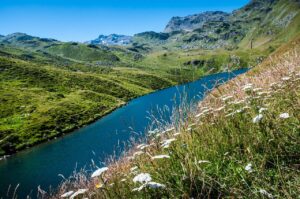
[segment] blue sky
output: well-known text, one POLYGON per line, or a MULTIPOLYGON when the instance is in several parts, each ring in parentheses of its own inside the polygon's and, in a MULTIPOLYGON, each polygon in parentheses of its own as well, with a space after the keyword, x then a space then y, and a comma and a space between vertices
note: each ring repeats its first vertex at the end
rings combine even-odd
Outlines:
POLYGON ((173 16, 184 16, 210 10, 220 10, 230 12, 246 4, 250 0, 104 0, 10 0, 0 0, 0 34, 6 35, 15 32, 22 32, 36 36, 53 38, 65 41, 87 41, 95 38, 100 34, 109 34, 114 33, 130 35, 145 31, 162 31, 169 20, 173 16))

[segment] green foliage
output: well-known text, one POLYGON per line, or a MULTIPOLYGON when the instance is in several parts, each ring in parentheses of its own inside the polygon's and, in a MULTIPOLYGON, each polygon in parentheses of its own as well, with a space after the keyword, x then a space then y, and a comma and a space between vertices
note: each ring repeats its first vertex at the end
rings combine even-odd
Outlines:
POLYGON ((80 61, 105 61, 109 63, 112 62, 118 61, 120 60, 118 57, 108 50, 97 48, 97 46, 85 45, 76 43, 76 45, 73 43, 63 43, 65 44, 55 45, 51 46, 47 48, 47 51, 54 54, 64 57, 80 61))
POLYGON ((73 61, 69 61, 67 65, 64 64, 66 60, 52 55, 46 56, 42 53, 38 52, 27 52, 31 58, 29 59, 22 56, 25 51, 20 49, 2 46, 0 60, 0 77, 1 81, 0 92, 0 106, 1 110, 0 115, 0 155, 9 154, 48 140, 60 135, 71 131, 93 121, 125 103, 131 99, 159 89, 174 85, 174 82, 169 80, 161 75, 142 71, 138 69, 93 67, 88 67, 73 61))

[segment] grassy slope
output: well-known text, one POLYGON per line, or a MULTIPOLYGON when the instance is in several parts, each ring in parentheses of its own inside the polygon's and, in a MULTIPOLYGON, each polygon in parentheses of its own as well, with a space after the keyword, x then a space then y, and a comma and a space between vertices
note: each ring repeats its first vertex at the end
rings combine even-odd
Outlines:
POLYGON ((110 62, 117 61, 120 59, 108 50, 100 49, 99 47, 91 45, 87 45, 75 43, 62 43, 64 44, 50 46, 50 47, 46 49, 48 52, 68 58, 75 60, 82 61, 102 61, 110 62))
POLYGON ((300 37, 281 48, 263 63, 247 73, 214 90, 204 101, 199 104, 199 109, 197 113, 190 113, 188 117, 183 118, 179 124, 173 124, 168 127, 161 127, 160 132, 174 125, 176 130, 171 130, 153 137, 149 137, 149 143, 142 149, 138 146, 133 149, 119 161, 110 163, 108 171, 99 178, 95 178, 91 181, 82 174, 78 174, 74 177, 77 181, 67 181, 61 186, 58 195, 64 192, 81 188, 89 189, 85 196, 95 198, 233 198, 295 198, 299 197, 300 175, 299 171, 300 131, 300 104, 299 100, 300 90, 300 37), (133 178, 141 173, 147 173, 151 175, 153 181, 164 185, 164 188, 152 188, 148 185, 133 182, 133 178), (175 138, 168 148, 162 148, 162 141, 175 138), (170 157, 162 159, 152 159, 151 157, 162 154, 170 157), (281 113, 289 113, 289 118, 280 118, 281 113), (262 119, 256 122, 252 120, 262 113, 262 119), (133 155, 139 150, 142 155, 133 155), (140 187, 139 191, 132 191, 140 187), (250 85, 250 89, 245 88, 250 85))
POLYGON ((0 75, 1 82, 0 87, 0 108, 1 112, 0 127, 0 154, 8 154, 47 140, 67 132, 91 122, 107 113, 131 99, 162 88, 174 85, 176 82, 169 80, 161 75, 143 71, 132 68, 114 68, 86 66, 60 57, 56 57, 50 54, 46 56, 38 52, 35 53, 5 46, 1 47, 0 60, 0 66, 1 70, 0 75))

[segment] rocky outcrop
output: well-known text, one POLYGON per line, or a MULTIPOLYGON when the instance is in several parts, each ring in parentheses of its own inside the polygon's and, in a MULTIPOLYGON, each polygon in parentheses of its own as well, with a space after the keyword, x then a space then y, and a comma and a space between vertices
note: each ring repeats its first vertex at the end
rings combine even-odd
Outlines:
POLYGON ((212 11, 214 12, 208 11, 210 12, 206 12, 198 14, 188 16, 184 17, 174 17, 170 20, 165 29, 164 32, 168 33, 176 31, 191 31, 197 29, 201 29, 206 22, 226 21, 230 15, 231 14, 220 11, 212 11))

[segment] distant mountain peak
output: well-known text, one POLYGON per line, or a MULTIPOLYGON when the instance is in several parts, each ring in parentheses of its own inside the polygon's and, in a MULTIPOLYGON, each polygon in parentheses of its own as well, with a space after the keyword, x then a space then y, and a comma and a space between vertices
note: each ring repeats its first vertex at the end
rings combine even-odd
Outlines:
POLYGON ((225 12, 219 11, 208 11, 198 14, 191 15, 184 17, 172 17, 168 24, 167 25, 164 31, 166 33, 168 33, 176 31, 192 31, 195 29, 203 28, 202 27, 206 22, 213 21, 226 21, 230 15, 230 14, 225 12))
POLYGON ((86 43, 98 45, 124 45, 122 46, 129 45, 132 41, 132 36, 123 35, 117 34, 112 34, 108 35, 99 35, 99 37, 93 40, 86 42, 86 43))

